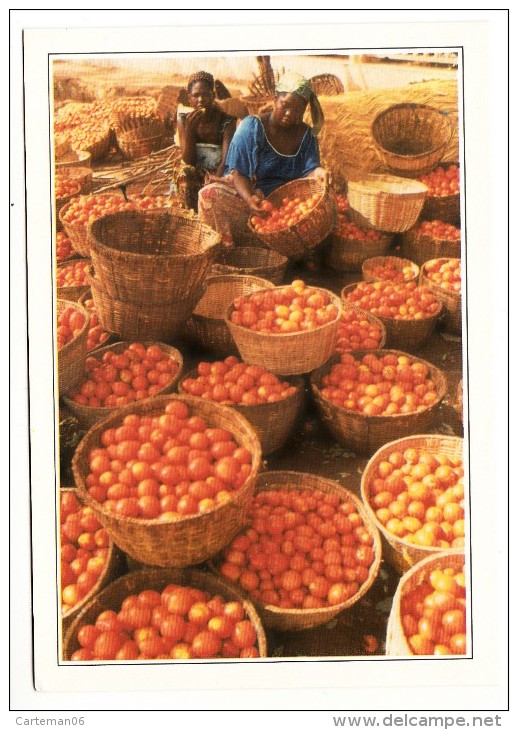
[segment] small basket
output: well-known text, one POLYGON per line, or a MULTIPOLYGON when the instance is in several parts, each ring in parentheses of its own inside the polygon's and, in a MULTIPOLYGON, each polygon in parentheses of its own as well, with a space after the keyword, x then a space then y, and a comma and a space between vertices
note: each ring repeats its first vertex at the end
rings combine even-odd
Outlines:
POLYGON ((461 240, 454 241, 447 239, 441 239, 418 233, 409 230, 402 235, 401 240, 401 253, 406 257, 414 261, 417 265, 421 266, 427 261, 439 258, 461 258, 461 240))
POLYGON ((63 647, 63 659, 68 662, 73 653, 80 648, 77 635, 82 625, 93 623, 101 612, 107 610, 119 611, 125 596, 147 590, 162 591, 166 586, 172 583, 191 587, 210 592, 213 596, 220 595, 226 602, 237 601, 242 603, 248 620, 253 624, 257 635, 259 656, 263 658, 267 656, 267 645, 263 627, 255 608, 242 591, 222 577, 196 570, 184 569, 146 568, 128 573, 112 583, 104 590, 93 598, 76 618, 65 635, 63 647))
MULTIPOLYGON (((386 331, 388 346, 397 349, 413 351, 421 346, 432 334, 442 314, 442 302, 437 314, 418 320, 398 320, 393 318, 376 315, 382 322, 386 331)), ((341 296, 344 303, 348 302, 347 295, 356 288, 357 284, 351 284, 342 289, 341 296)))
MULTIPOLYGON (((416 656, 409 645, 402 625, 401 606, 401 601, 404 596, 424 582, 433 570, 443 570, 447 568, 452 568, 459 573, 465 565, 465 554, 461 551, 448 551, 435 555, 431 555, 422 559, 405 573, 400 580, 394 596, 387 626, 386 649, 386 656, 416 656)), ((421 659, 426 657, 420 656, 421 659)))
POLYGON ((267 279, 275 284, 281 284, 289 259, 275 251, 258 247, 230 247, 221 250, 211 268, 211 275, 243 275, 256 276, 267 279))
POLYGON ((373 539, 374 560, 369 569, 369 575, 356 594, 343 603, 316 609, 288 609, 256 601, 257 609, 265 627, 278 631, 300 631, 314 628, 326 623, 343 611, 349 609, 361 599, 370 589, 376 578, 380 567, 382 548, 379 534, 368 512, 357 496, 334 481, 314 474, 286 471, 262 472, 257 479, 256 493, 264 491, 278 490, 287 488, 297 491, 313 490, 328 494, 336 494, 344 501, 349 501, 353 502, 363 522, 373 539))
POLYGON ((265 199, 273 204, 274 208, 278 208, 285 197, 292 198, 300 197, 306 198, 316 193, 320 193, 322 197, 313 209, 296 224, 277 232, 259 234, 251 224, 251 216, 248 221, 248 227, 265 245, 293 261, 305 257, 328 236, 336 226, 337 220, 337 209, 335 199, 321 183, 311 178, 304 178, 292 181, 276 189, 265 199))
POLYGON ((371 282, 382 281, 387 280, 376 276, 372 270, 379 265, 390 264, 399 271, 403 271, 403 269, 408 267, 412 269, 413 273, 413 277, 404 281, 406 282, 417 281, 419 277, 419 266, 410 260, 396 256, 377 256, 365 260, 362 265, 362 274, 364 281, 371 282))
POLYGON ((105 216, 94 221, 89 228, 92 261, 99 284, 111 297, 125 302, 144 303, 148 305, 171 304, 179 299, 201 296, 201 287, 221 241, 221 236, 211 228, 195 219, 166 209, 150 210, 128 210, 105 216))
MULTIPOLYGON (((426 364, 433 380, 437 386, 438 400, 421 412, 391 415, 375 415, 369 416, 338 406, 322 396, 320 390, 322 378, 330 372, 332 366, 340 361, 340 357, 336 355, 311 375, 311 389, 321 418, 335 439, 341 444, 360 454, 371 454, 396 437, 401 438, 430 430, 433 426, 441 402, 446 394, 447 388, 446 378, 438 368, 422 359, 412 356, 412 361, 426 364)), ((380 356, 391 354, 398 356, 406 354, 400 351, 387 349, 375 351, 380 356)), ((360 359, 371 351, 364 350, 351 352, 355 359, 360 359)))
POLYGON ((238 352, 235 343, 225 317, 228 308, 236 297, 244 296, 263 289, 270 289, 274 287, 273 283, 263 278, 246 275, 221 275, 217 276, 211 276, 206 280, 203 294, 186 325, 186 331, 191 340, 203 348, 221 355, 227 355, 238 352))
MULTIPOLYGON (((432 281, 427 277, 425 268, 428 261, 422 265, 420 272, 420 283, 428 287, 442 304, 443 316, 443 321, 446 330, 452 334, 459 336, 462 334, 462 311, 461 292, 448 291, 432 281)), ((444 262, 450 259, 436 259, 431 262, 444 262)))
MULTIPOLYGON (((427 220, 440 220, 455 225, 460 224, 460 192, 440 197, 436 196, 427 195, 422 211, 421 218, 427 220)), ((452 165, 460 166, 458 162, 447 162, 438 164, 436 167, 448 168, 452 165)))
POLYGON ((358 180, 348 182, 348 198, 351 208, 359 212, 375 229, 393 232, 400 232, 408 230, 414 225, 422 211, 428 188, 422 182, 394 176, 369 174, 358 180))
MULTIPOLYGON (((380 328, 381 334, 381 338, 376 349, 382 349, 385 347, 387 335, 385 326, 384 325, 380 318, 362 309, 351 303, 342 301, 343 314, 351 310, 357 313, 358 317, 369 322, 369 323, 374 324, 380 328)), ((335 351, 340 354, 346 350, 338 350, 335 351)), ((347 352, 350 352, 354 350, 348 349, 347 352)))
POLYGON ((77 189, 72 193, 68 195, 54 198, 55 213, 56 225, 56 230, 62 230, 63 226, 59 217, 59 214, 62 208, 66 205, 75 197, 76 197, 82 193, 82 186, 78 181, 77 185, 77 189))
POLYGON ((319 367, 334 353, 342 308, 340 299, 331 291, 315 287, 315 292, 322 292, 336 305, 337 313, 335 320, 311 330, 292 333, 274 333, 270 334, 254 331, 230 321, 232 306, 227 310, 225 319, 243 362, 260 366, 277 375, 299 375, 310 372, 319 367))
POLYGON ((452 137, 453 129, 445 114, 436 109, 425 105, 412 103, 403 103, 390 106, 376 116, 371 126, 371 132, 377 153, 381 161, 390 173, 412 177, 416 177, 432 170, 443 157, 446 147, 452 137))
MULTIPOLYGON (((237 404, 227 405, 245 417, 255 430, 259 438, 263 455, 268 455, 283 447, 291 435, 303 408, 305 395, 304 382, 302 378, 294 378, 290 380, 290 384, 296 387, 296 391, 290 396, 278 402, 253 405, 245 405, 237 404)), ((197 377, 197 373, 194 369, 180 381, 178 388, 179 394, 186 394, 182 385, 184 379, 197 377)))
POLYGON ((381 236, 379 240, 366 239, 352 239, 344 238, 334 231, 328 238, 325 245, 324 255, 325 263, 332 268, 341 271, 360 271, 362 265, 365 260, 375 256, 380 256, 388 251, 391 245, 394 236, 390 234, 385 234, 381 236))
POLYGON ((80 380, 83 372, 84 361, 86 356, 86 347, 88 331, 89 315, 87 310, 77 303, 58 299, 56 306, 56 312, 58 317, 67 307, 74 307, 85 317, 85 323, 80 333, 76 338, 69 342, 57 352, 58 374, 58 385, 59 393, 63 394, 68 392, 74 388, 80 380))
MULTIPOLYGON (((82 296, 90 291, 90 286, 88 283, 83 285, 58 287, 57 290, 57 299, 78 302, 82 296)), ((58 271, 79 262, 82 259, 76 258, 77 259, 63 261, 57 266, 58 271)), ((87 258, 82 260, 87 261, 87 258)))
POLYGON ((156 305, 144 303, 136 304, 126 302, 113 298, 102 289, 94 277, 90 277, 89 282, 95 307, 98 315, 99 322, 104 329, 121 340, 134 341, 145 340, 169 343, 176 337, 191 314, 200 296, 200 291, 194 293, 167 305, 156 305))
POLYGON ((364 469, 361 480, 361 497, 372 519, 381 533, 382 539, 384 556, 400 573, 404 573, 423 558, 445 552, 444 548, 434 547, 422 547, 410 544, 390 533, 378 519, 370 504, 370 498, 369 486, 380 462, 385 460, 391 452, 397 449, 403 451, 408 448, 414 448, 428 451, 434 454, 442 453, 447 456, 460 457, 463 452, 463 439, 458 437, 422 434, 397 439, 383 445, 371 458, 364 469))
MULTIPOLYGON (((86 406, 78 403, 70 397, 63 397, 63 401, 71 413, 80 421, 82 425, 88 428, 92 426, 98 421, 120 410, 115 407, 96 407, 86 406)), ((147 401, 151 398, 172 393, 182 374, 183 364, 183 357, 180 351, 175 348, 162 343, 150 342, 141 343, 146 347, 158 343, 162 350, 178 363, 178 370, 171 382, 163 388, 155 396, 137 401, 140 403, 147 401)), ((124 352, 131 343, 129 342, 119 342, 102 347, 87 353, 100 361, 103 355, 107 352, 112 352, 116 354, 124 352)))
POLYGON ((80 499, 92 508, 98 520, 108 531, 117 545, 133 559, 147 565, 166 567, 184 567, 204 562, 218 553, 239 531, 244 524, 261 462, 261 447, 255 431, 242 415, 232 409, 198 398, 167 395, 154 397, 144 403, 125 406, 116 413, 95 424, 81 441, 73 456, 72 468, 80 499), (119 426, 127 414, 153 415, 162 413, 168 403, 175 400, 187 404, 192 415, 200 416, 212 427, 221 427, 230 430, 238 444, 248 449, 252 455, 252 470, 244 485, 230 496, 228 501, 203 514, 189 515, 175 521, 165 521, 119 516, 103 509, 102 505, 89 495, 85 481, 89 472, 88 457, 91 449, 100 446, 102 432, 106 429, 119 426))
POLYGON ((127 159, 136 159, 147 156, 161 149, 165 146, 165 138, 163 134, 145 137, 135 136, 135 130, 130 130, 126 131, 118 131, 116 134, 117 144, 120 150, 127 159))

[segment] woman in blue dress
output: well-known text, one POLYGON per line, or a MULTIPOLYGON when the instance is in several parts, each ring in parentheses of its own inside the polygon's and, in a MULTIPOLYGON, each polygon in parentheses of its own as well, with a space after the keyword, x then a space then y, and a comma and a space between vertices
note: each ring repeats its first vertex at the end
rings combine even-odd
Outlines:
POLYGON ((261 206, 264 197, 286 183, 299 178, 314 177, 325 183, 328 173, 320 164, 317 136, 323 124, 323 113, 317 98, 307 80, 296 74, 286 74, 277 83, 273 110, 257 116, 249 116, 243 120, 235 133, 227 153, 223 178, 206 186, 200 191, 198 208, 200 219, 219 231, 226 245, 257 245, 261 241, 247 226, 249 214, 266 215, 261 206), (309 102, 313 126, 308 125, 302 120, 309 102))

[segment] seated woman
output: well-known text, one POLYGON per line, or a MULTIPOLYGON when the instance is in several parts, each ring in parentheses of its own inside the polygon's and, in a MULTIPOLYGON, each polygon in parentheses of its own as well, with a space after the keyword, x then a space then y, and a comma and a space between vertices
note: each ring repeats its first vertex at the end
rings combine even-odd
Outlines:
POLYGON ((208 72, 201 71, 194 74, 189 78, 187 88, 189 103, 193 111, 179 115, 177 128, 183 163, 178 170, 174 182, 181 199, 187 208, 197 209, 198 192, 204 183, 207 172, 217 177, 221 176, 224 168, 227 151, 236 127, 236 119, 225 113, 215 102, 214 77, 208 72))
POLYGON ((225 177, 204 187, 199 193, 199 218, 220 232, 225 244, 257 245, 261 241, 246 225, 250 214, 266 215, 260 204, 264 197, 285 183, 304 177, 315 177, 323 182, 327 180, 327 171, 320 166, 319 150, 316 137, 323 124, 323 113, 317 98, 307 80, 296 74, 285 74, 277 84, 273 111, 257 116, 246 117, 241 123, 229 147, 224 171, 225 177), (311 110, 312 128, 302 121, 308 102, 311 110))

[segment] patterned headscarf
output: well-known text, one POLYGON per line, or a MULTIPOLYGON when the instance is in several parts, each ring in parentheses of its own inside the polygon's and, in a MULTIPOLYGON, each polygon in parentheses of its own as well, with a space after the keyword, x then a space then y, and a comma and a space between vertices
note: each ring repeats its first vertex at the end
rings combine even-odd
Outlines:
POLYGON ((317 136, 323 126, 324 120, 324 116, 322 108, 315 93, 314 92, 309 81, 301 75, 293 72, 288 72, 281 77, 278 81, 275 88, 276 93, 293 93, 298 95, 305 99, 310 105, 311 118, 313 123, 312 130, 313 136, 317 136))
POLYGON ((212 91, 214 91, 215 83, 213 75, 208 72, 204 71, 199 71, 194 73, 189 77, 187 85, 187 89, 189 93, 193 85, 198 82, 202 82, 208 85, 212 91))

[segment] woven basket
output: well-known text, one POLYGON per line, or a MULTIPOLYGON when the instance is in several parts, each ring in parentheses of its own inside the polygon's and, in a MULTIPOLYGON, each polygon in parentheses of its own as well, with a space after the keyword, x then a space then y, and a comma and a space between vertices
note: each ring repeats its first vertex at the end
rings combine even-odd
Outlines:
POLYGON ((180 298, 175 302, 167 305, 133 304, 113 298, 102 289, 95 278, 90 277, 89 282, 96 311, 98 315, 99 322, 104 329, 122 340, 135 341, 143 340, 158 341, 168 343, 173 340, 180 331, 193 310, 198 300, 200 292, 195 292, 188 297, 180 298))
POLYGON ((58 317, 67 307, 73 307, 82 313, 85 319, 85 323, 79 335, 59 350, 57 354, 58 372, 58 385, 59 393, 63 394, 68 392, 74 388, 80 380, 83 372, 84 361, 86 356, 86 347, 89 325, 89 315, 87 310, 77 303, 58 299, 56 305, 56 313, 58 317))
POLYGON ((106 129, 100 137, 93 143, 85 147, 86 151, 90 152, 92 162, 100 162, 107 156, 110 150, 112 141, 111 129, 106 125, 106 129))
POLYGON ((77 165, 72 167, 66 167, 62 169, 56 169, 56 176, 69 178, 74 180, 79 184, 82 194, 89 193, 92 186, 93 177, 91 168, 88 166, 77 165))
POLYGON ((316 292, 324 292, 337 307, 337 316, 335 320, 315 329, 291 333, 274 333, 270 334, 254 331, 230 321, 232 305, 227 311, 225 320, 229 328, 240 355, 244 362, 254 365, 258 365, 277 375, 299 375, 310 372, 319 367, 334 353, 342 308, 340 299, 331 291, 321 288, 314 288, 316 292))
POLYGON ((410 103, 391 105, 376 116, 371 126, 371 132, 376 150, 381 161, 389 172, 394 174, 415 177, 426 173, 433 169, 442 158, 453 133, 453 128, 445 115, 436 109, 425 105, 410 103))
POLYGON ((364 261, 362 265, 362 274, 364 281, 371 282, 382 281, 386 280, 375 275, 372 270, 379 265, 389 264, 401 272, 404 268, 408 267, 412 268, 413 274, 413 277, 405 281, 417 281, 419 277, 419 267, 413 262, 407 259, 396 256, 376 256, 364 261))
MULTIPOLYGON (((431 335, 436 327, 439 320, 442 315, 442 304, 440 301, 441 306, 437 313, 429 317, 419 320, 397 320, 392 318, 376 315, 382 322, 386 330, 387 342, 388 346, 397 349, 408 350, 413 351, 421 346, 431 335)), ((356 288, 357 284, 352 284, 343 288, 341 293, 342 301, 347 302, 347 295, 356 288)))
POLYGON ((401 238, 401 253, 406 257, 414 261, 417 265, 421 266, 427 261, 439 258, 461 258, 461 240, 455 241, 447 239, 441 239, 422 234, 417 233, 413 231, 406 231, 401 238))
POLYGON ((465 554, 461 551, 449 551, 426 557, 416 564, 402 576, 395 592, 387 626, 386 649, 386 656, 415 656, 408 642, 402 625, 401 606, 401 601, 403 597, 427 580, 432 571, 438 569, 452 568, 459 573, 465 565, 465 554))
POLYGON ((91 166, 91 153, 85 150, 72 151, 69 147, 64 154, 56 154, 55 163, 56 172, 66 171, 66 175, 72 169, 76 167, 89 169, 91 166))
POLYGON ((123 211, 97 219, 88 229, 91 242, 91 255, 99 285, 113 298, 127 302, 152 304, 171 304, 179 299, 192 298, 199 299, 203 282, 221 241, 221 236, 208 226, 190 217, 162 209, 145 211, 139 210, 123 211))
MULTIPOLYGON (((443 373, 433 365, 419 358, 412 356, 413 361, 424 363, 428 366, 431 377, 437 386, 438 400, 421 412, 392 415, 377 415, 369 416, 338 406, 322 396, 320 390, 322 378, 329 373, 332 366, 340 361, 340 357, 336 355, 311 375, 311 386, 314 399, 323 422, 338 442, 358 453, 371 454, 388 442, 414 434, 427 432, 433 425, 440 405, 447 391, 446 379, 443 373)), ((400 351, 387 349, 375 351, 379 356, 390 354, 398 356, 406 354, 400 351)), ((364 350, 351 353, 356 359, 360 359, 371 351, 364 350)))
POLYGON ((58 218, 62 226, 70 240, 73 248, 79 255, 86 258, 90 257, 90 251, 89 228, 88 224, 72 224, 65 221, 64 218, 70 207, 70 202, 61 208, 58 218))
POLYGON ((209 592, 212 596, 220 595, 226 601, 240 601, 243 605, 247 619, 253 624, 257 634, 259 655, 263 658, 267 656, 267 645, 263 627, 255 608, 242 591, 222 577, 196 570, 168 568, 148 568, 128 573, 114 582, 91 600, 67 631, 63 646, 63 659, 69 662, 71 655, 80 647, 77 637, 80 627, 85 624, 95 623, 97 616, 104 610, 119 610, 125 597, 146 590, 162 591, 166 586, 172 583, 191 587, 209 592))
POLYGON ((333 232, 326 241, 324 251, 324 259, 326 264, 332 268, 341 271, 359 271, 364 261, 372 257, 380 256, 388 251, 394 237, 389 234, 382 235, 379 240, 365 239, 350 239, 341 237, 338 233, 333 232))
MULTIPOLYGON (((268 455, 282 448, 291 435, 303 408, 305 393, 304 382, 302 378, 291 378, 290 384, 296 386, 296 391, 289 397, 277 402, 252 405, 233 404, 229 406, 245 417, 255 430, 258 436, 261 445, 261 449, 264 456, 268 455)), ((179 381, 178 390, 180 394, 187 394, 183 387, 183 380, 197 377, 197 372, 195 368, 179 381)))
MULTIPOLYGON (((57 289, 57 299, 78 302, 83 295, 88 294, 90 287, 89 283, 84 285, 59 287, 57 289)), ((61 263, 57 266, 58 271, 72 265, 71 260, 67 260, 61 263)), ((80 261, 81 259, 77 258, 73 260, 74 264, 80 261)))
MULTIPOLYGON (((429 220, 440 220, 455 225, 459 225, 460 221, 460 192, 455 194, 440 197, 428 195, 425 200, 421 216, 422 219, 429 220)), ((453 164, 459 167, 459 163, 441 163, 435 167, 446 168, 453 164)))
POLYGON ((364 469, 361 480, 361 493, 362 499, 372 519, 381 533, 384 557, 401 573, 405 572, 423 558, 443 552, 445 548, 431 547, 421 547, 405 542, 388 531, 378 519, 374 511, 369 504, 370 498, 369 487, 380 462, 385 460, 392 451, 397 450, 403 451, 408 448, 414 448, 436 454, 440 453, 456 457, 462 456, 463 450, 463 439, 458 437, 422 434, 397 439, 383 445, 371 458, 364 469))
POLYGON ((267 279, 275 284, 281 284, 289 260, 277 252, 269 249, 264 249, 257 247, 232 247, 222 249, 216 258, 211 269, 211 274, 218 275, 243 275, 256 276, 267 279))
MULTIPOLYGON (((108 333, 109 336, 104 342, 89 350, 87 350, 87 356, 94 354, 101 348, 109 345, 114 344, 115 338, 114 336, 108 333)), ((89 290, 82 295, 78 300, 81 305, 90 313, 94 310, 96 313, 95 304, 93 310, 86 306, 86 301, 91 299, 93 303, 93 296, 90 288, 89 290)), ((91 319, 90 321, 90 327, 91 325, 91 319)))
POLYGON ((55 213, 56 225, 56 230, 62 230, 63 226, 59 217, 59 214, 62 208, 66 205, 75 197, 76 197, 82 193, 82 186, 78 181, 77 185, 77 189, 72 193, 68 195, 54 198, 55 213))
POLYGON ((260 443, 254 430, 242 415, 232 409, 199 398, 167 395, 154 397, 144 403, 125 406, 116 413, 95 424, 88 432, 77 448, 72 461, 72 469, 80 498, 91 507, 99 521, 108 531, 117 545, 132 558, 147 565, 167 567, 183 567, 200 563, 214 556, 236 535, 245 522, 247 513, 261 461, 260 443), (177 521, 164 521, 118 516, 104 510, 101 504, 89 496, 85 481, 89 471, 88 456, 92 448, 100 447, 102 433, 105 429, 119 426, 126 414, 152 415, 162 413, 166 405, 173 400, 178 400, 188 405, 191 414, 202 418, 212 427, 221 427, 229 430, 238 444, 248 449, 252 455, 252 471, 243 486, 231 495, 228 501, 203 514, 185 516, 177 521))
POLYGON ((408 230, 415 224, 422 210, 428 189, 424 184, 418 181, 394 176, 369 174, 358 180, 348 182, 348 198, 351 208, 359 212, 375 229, 393 232, 400 232, 408 230))
POLYGON ((314 474, 286 471, 261 472, 257 481, 256 492, 276 490, 289 488, 298 491, 313 490, 328 494, 337 494, 343 501, 348 500, 353 502, 366 527, 374 541, 372 546, 375 553, 375 558, 369 569, 369 575, 356 594, 343 603, 318 609, 288 609, 256 602, 257 609, 265 627, 279 631, 298 631, 310 629, 326 623, 343 611, 349 609, 361 599, 368 591, 376 579, 380 567, 382 550, 380 536, 369 514, 359 498, 336 482, 314 474))
MULTIPOLYGON (((68 409, 82 424, 88 428, 92 426, 98 421, 117 412, 119 408, 85 406, 76 402, 71 397, 63 397, 63 400, 68 409)), ((146 347, 151 345, 158 344, 164 352, 177 362, 179 367, 177 372, 171 382, 163 388, 155 396, 137 401, 141 403, 155 397, 172 393, 182 374, 183 364, 183 357, 180 351, 175 348, 162 343, 150 342, 141 343, 146 347)), ((89 352, 88 355, 92 355, 100 361, 103 355, 107 352, 111 352, 117 354, 124 352, 131 343, 129 342, 118 342, 89 352)))
MULTIPOLYGON (((461 292, 447 291, 427 277, 425 268, 427 261, 422 266, 420 272, 420 283, 428 287, 442 304, 443 315, 442 320, 446 330, 452 334, 460 336, 462 333, 462 311, 461 292)), ((437 259, 432 262, 444 262, 449 259, 437 259)))
MULTIPOLYGON (((385 347, 387 335, 385 327, 381 319, 377 317, 349 302, 342 302, 342 308, 344 313, 350 310, 352 310, 357 313, 358 317, 369 322, 369 323, 377 325, 381 331, 381 337, 377 349, 382 349, 385 347)), ((342 352, 341 350, 337 350, 337 352, 342 352)))
POLYGON ((263 278, 246 275, 221 275, 208 277, 204 286, 204 293, 186 324, 186 332, 189 338, 198 345, 217 354, 224 355, 236 354, 238 351, 225 317, 228 309, 236 297, 247 295, 260 290, 273 288, 273 283, 263 278))
POLYGON ((304 218, 294 225, 277 232, 258 234, 251 223, 251 216, 248 221, 248 228, 266 245, 289 259, 294 260, 300 259, 307 255, 327 237, 337 225, 337 210, 335 198, 316 180, 309 178, 304 178, 292 181, 278 188, 266 198, 276 208, 280 207, 282 201, 285 197, 292 198, 300 197, 304 199, 316 193, 320 193, 322 197, 316 205, 304 218))
POLYGON ((165 138, 164 134, 146 137, 136 136, 134 130, 118 131, 116 135, 117 143, 120 150, 127 159, 137 159, 148 155, 161 149, 165 146, 165 138))

